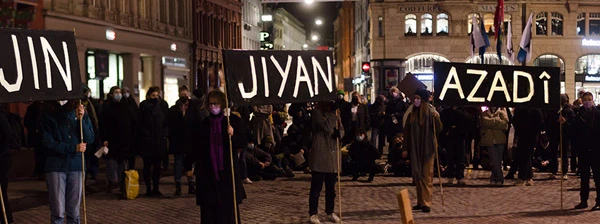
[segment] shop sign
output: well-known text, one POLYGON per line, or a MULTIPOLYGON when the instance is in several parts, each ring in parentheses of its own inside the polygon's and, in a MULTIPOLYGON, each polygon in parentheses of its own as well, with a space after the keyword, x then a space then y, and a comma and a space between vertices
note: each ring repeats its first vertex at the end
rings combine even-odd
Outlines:
POLYGON ((510 107, 521 107, 554 109, 559 108, 560 90, 560 68, 556 67, 529 67, 456 63, 438 62, 434 62, 434 89, 435 101, 441 105, 462 106, 487 106, 510 107))
POLYGON ((582 39, 582 46, 591 46, 600 47, 600 40, 594 39, 582 39))
POLYGON ((584 80, 587 82, 600 82, 600 76, 594 76, 586 75, 584 80))
MULTIPOLYGON (((496 5, 494 4, 485 4, 481 5, 478 5, 478 11, 489 12, 495 12, 496 10, 496 5)), ((504 11, 507 12, 514 12, 518 11, 518 5, 516 4, 505 4, 504 7, 504 11)))
POLYGON ((402 5, 404 6, 400 6, 399 11, 405 13, 425 12, 438 12, 440 8, 438 5, 402 5))

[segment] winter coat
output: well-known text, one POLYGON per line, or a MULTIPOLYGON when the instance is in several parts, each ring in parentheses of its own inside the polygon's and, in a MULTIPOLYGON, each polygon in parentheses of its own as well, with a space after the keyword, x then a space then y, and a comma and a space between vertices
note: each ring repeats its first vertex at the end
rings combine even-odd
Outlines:
POLYGON ((386 132, 390 138, 395 135, 399 133, 403 133, 403 122, 402 120, 407 110, 407 104, 400 98, 390 98, 386 105, 386 132), (394 123, 394 118, 396 119, 397 123, 394 123))
POLYGON ((352 110, 355 106, 356 105, 350 104, 347 109, 347 113, 350 115, 350 119, 346 120, 342 120, 342 122, 346 131, 353 130, 357 130, 361 129, 366 131, 370 129, 370 124, 369 111, 367 106, 363 104, 359 103, 356 106, 357 106, 356 119, 356 124, 355 126, 351 126, 352 122, 352 110))
POLYGON ((124 160, 131 156, 136 154, 137 135, 136 134, 137 123, 135 119, 135 112, 123 101, 121 102, 112 102, 104 107, 102 114, 100 116, 100 126, 101 142, 107 141, 109 151, 105 158, 110 159, 124 160))
MULTIPOLYGON (((60 108, 58 111, 45 114, 41 119, 41 126, 42 146, 46 152, 44 172, 61 172, 82 171, 82 153, 76 152, 76 145, 81 143, 80 136, 80 126, 79 122, 76 118, 75 110, 69 111, 60 111, 60 108)), ((95 150, 89 147, 89 144, 94 141, 95 137, 92 124, 89 117, 86 112, 83 118, 82 124, 83 136, 83 142, 88 144, 87 150, 95 150)))
POLYGON ((267 162, 271 163, 272 161, 271 155, 258 147, 253 148, 255 149, 246 149, 246 163, 248 167, 260 167, 260 162, 267 162))
POLYGON ((370 124, 372 129, 380 129, 384 128, 385 121, 385 117, 386 105, 382 102, 376 102, 370 106, 369 111, 370 115, 369 116, 371 120, 370 124))
POLYGON ((168 129, 166 115, 167 110, 160 101, 153 102, 150 100, 146 100, 140 103, 139 136, 140 155, 143 157, 158 157, 162 158, 167 152, 167 139, 168 129))
POLYGON ((513 124, 518 145, 527 145, 525 146, 533 148, 537 142, 540 133, 544 128, 543 115, 540 109, 524 108, 517 108, 514 113, 513 124))
POLYGON ((16 136, 6 116, 6 112, 1 109, 0 110, 0 156, 2 156, 6 155, 10 153, 11 146, 10 145, 17 141, 15 140, 16 136))
POLYGON ((600 155, 600 150, 598 149, 597 140, 598 136, 600 136, 600 111, 594 107, 587 109, 580 107, 577 111, 576 117, 574 118, 573 125, 573 129, 575 130, 573 144, 575 150, 579 153, 587 153, 591 152, 596 154, 594 155, 600 155))
MULTIPOLYGON (((167 114, 167 121, 169 129, 168 140, 169 138, 169 154, 182 154, 187 152, 188 144, 188 133, 187 122, 184 116, 182 109, 183 104, 178 100, 176 104, 170 108, 167 114)), ((186 108, 186 112, 191 110, 187 109, 186 108)))
POLYGON ((261 105, 259 106, 253 106, 253 112, 254 116, 251 123, 254 136, 257 144, 261 144, 262 138, 268 135, 273 136, 273 131, 271 122, 270 118, 269 118, 273 111, 272 105, 261 105))
POLYGON ((492 146, 496 144, 507 144, 507 139, 506 132, 508 129, 508 119, 506 111, 502 108, 498 108, 495 113, 490 110, 488 110, 482 113, 481 118, 481 137, 480 146, 492 146))
POLYGON ((339 126, 340 138, 343 137, 344 130, 341 124, 340 118, 333 112, 323 112, 319 109, 314 109, 312 113, 313 141, 312 148, 310 154, 309 165, 312 171, 327 173, 338 173, 338 155, 339 147, 337 143, 337 138, 333 136, 337 125, 338 128, 339 126))
POLYGON ((442 123, 443 127, 442 133, 439 138, 440 145, 445 148, 450 145, 454 145, 458 144, 466 138, 467 132, 467 125, 466 116, 464 112, 460 110, 451 108, 446 108, 441 111, 440 115, 440 119, 442 123))
POLYGON ((196 201, 197 205, 204 206, 227 205, 232 205, 233 200, 232 195, 232 188, 231 163, 230 156, 233 156, 234 165, 237 203, 242 203, 242 200, 246 198, 246 194, 240 176, 240 167, 239 160, 236 153, 231 154, 231 150, 235 151, 246 146, 246 136, 244 132, 240 133, 240 118, 236 116, 230 116, 230 124, 234 130, 234 134, 231 138, 232 147, 230 151, 230 143, 227 131, 228 127, 227 118, 223 118, 221 123, 223 152, 223 165, 224 169, 219 177, 218 182, 214 173, 210 147, 211 143, 210 138, 210 119, 215 116, 211 115, 203 120, 201 126, 197 127, 199 136, 191 136, 195 141, 189 157, 192 159, 186 161, 186 167, 195 162, 196 172, 196 184, 197 188, 196 201))
POLYGON ((413 177, 421 179, 425 178, 423 170, 423 164, 434 156, 436 145, 437 147, 436 136, 442 131, 442 125, 438 113, 433 106, 427 103, 422 103, 421 107, 426 106, 428 110, 425 114, 422 125, 418 120, 412 120, 410 117, 412 113, 420 113, 419 108, 415 108, 413 104, 407 109, 402 121, 404 128, 404 145, 409 152, 411 159, 413 177))
POLYGON ((348 153, 351 159, 357 164, 362 164, 360 165, 374 163, 374 162, 378 157, 379 159, 379 151, 373 145, 369 140, 365 139, 362 141, 356 141, 356 140, 352 143, 348 149, 348 153))

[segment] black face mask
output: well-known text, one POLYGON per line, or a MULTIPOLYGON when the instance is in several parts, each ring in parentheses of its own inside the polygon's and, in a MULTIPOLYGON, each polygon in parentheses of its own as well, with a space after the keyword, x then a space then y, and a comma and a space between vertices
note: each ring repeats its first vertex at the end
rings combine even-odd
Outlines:
POLYGON ((351 103, 355 105, 359 104, 358 103, 358 98, 357 97, 353 97, 351 103))
POLYGON ((153 104, 159 103, 158 102, 158 98, 153 98, 155 99, 148 99, 149 102, 153 104))
POLYGON ((184 104, 189 100, 189 98, 184 96, 183 96, 179 98, 179 101, 184 104))

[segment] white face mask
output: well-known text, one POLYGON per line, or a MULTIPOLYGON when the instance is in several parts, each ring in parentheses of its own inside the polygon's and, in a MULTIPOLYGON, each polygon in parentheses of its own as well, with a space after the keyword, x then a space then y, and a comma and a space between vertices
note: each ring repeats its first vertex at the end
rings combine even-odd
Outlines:
POLYGON ((60 100, 57 102, 61 105, 59 106, 64 106, 68 101, 69 100, 60 100))
POLYGON ((364 136, 357 136, 356 139, 358 141, 363 141, 364 140, 364 136))
POLYGON ((124 98, 129 98, 130 94, 130 93, 127 92, 123 94, 124 98))

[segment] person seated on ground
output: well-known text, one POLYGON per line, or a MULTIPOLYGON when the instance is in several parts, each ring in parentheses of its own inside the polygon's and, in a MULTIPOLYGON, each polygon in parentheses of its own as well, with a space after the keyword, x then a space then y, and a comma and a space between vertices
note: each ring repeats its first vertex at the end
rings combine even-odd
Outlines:
POLYGON ((272 163, 272 159, 271 155, 255 145, 253 140, 249 140, 246 150, 246 163, 247 167, 248 177, 251 181, 258 181, 262 179, 267 180, 275 180, 277 176, 277 171, 274 167, 272 163))
MULTIPOLYGON (((551 161, 553 161, 551 157, 553 156, 549 147, 549 141, 548 136, 544 134, 540 136, 540 139, 536 148, 535 149, 533 159, 533 167, 539 172, 548 172, 552 170, 552 168, 557 166, 558 165, 551 161)), ((558 155, 553 155, 556 156, 558 155)))
POLYGON ((351 144, 348 151, 350 158, 352 158, 354 162, 353 176, 352 181, 356 181, 359 177, 361 172, 369 173, 369 176, 367 182, 372 182, 375 174, 376 169, 376 165, 375 160, 379 157, 379 153, 377 149, 368 139, 366 133, 363 129, 356 130, 356 138, 351 144))
POLYGON ((306 146, 305 148, 302 144, 302 136, 301 131, 297 125, 292 124, 288 130, 287 135, 283 137, 282 141, 280 145, 280 150, 284 153, 286 158, 287 158, 289 163, 289 167, 294 170, 303 170, 305 166, 305 159, 304 155, 306 146))
POLYGON ((391 165, 391 170, 394 176, 399 177, 409 177, 412 175, 411 170, 410 158, 409 151, 403 147, 403 140, 404 142, 403 134, 400 133, 395 136, 392 141, 392 144, 389 149, 388 160, 388 164, 391 165))
POLYGON ((262 140, 262 145, 259 147, 271 155, 272 163, 273 167, 271 167, 275 170, 277 177, 294 177, 293 171, 289 167, 289 163, 288 159, 283 151, 281 151, 281 147, 276 147, 273 137, 267 134, 262 140))

